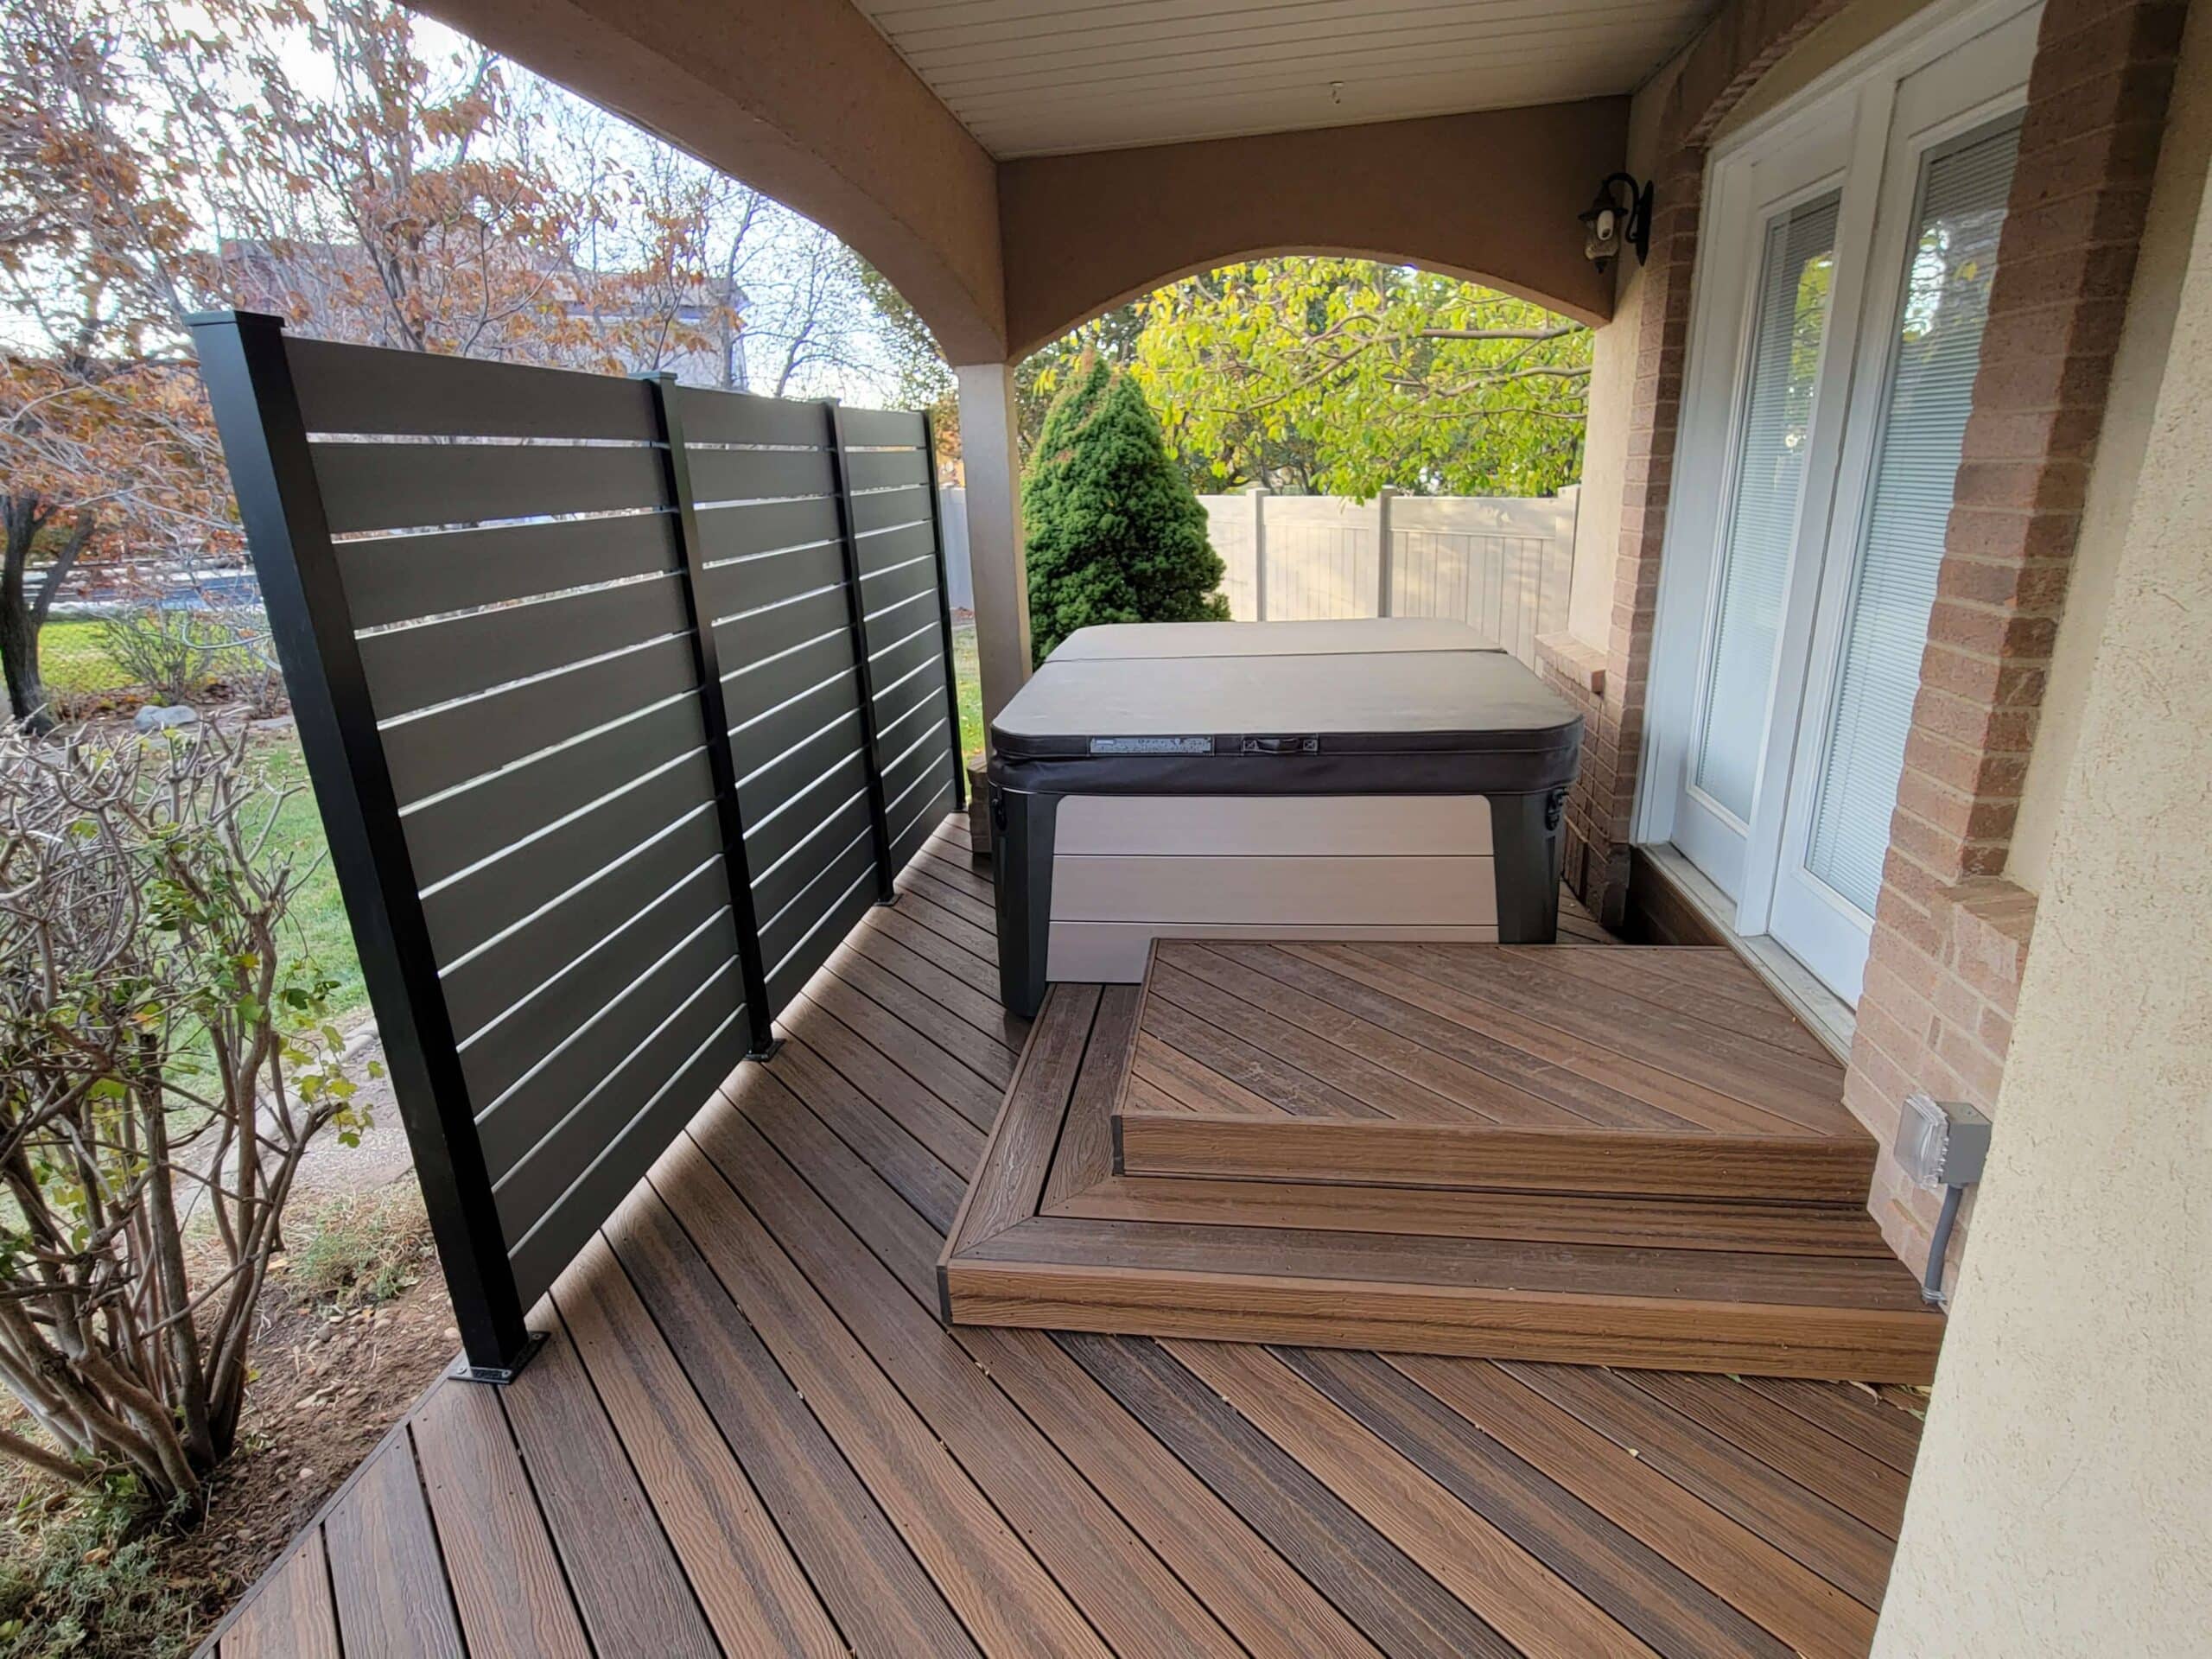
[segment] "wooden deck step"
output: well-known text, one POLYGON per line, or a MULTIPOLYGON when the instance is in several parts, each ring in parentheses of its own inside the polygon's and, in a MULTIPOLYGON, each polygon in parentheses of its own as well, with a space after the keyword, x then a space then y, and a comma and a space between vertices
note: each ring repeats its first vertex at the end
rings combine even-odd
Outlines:
MULTIPOLYGON (((1141 988, 1058 985, 1041 1011, 939 1264, 940 1292, 949 1322, 1775 1376, 1916 1383, 1929 1378, 1942 1325, 1860 1207, 1864 1168, 1847 1201, 1796 1193, 1750 1199, 1608 1188, 1586 1171, 1577 1189, 1560 1160, 1554 1191, 1449 1191, 1432 1180, 1230 1179, 1115 1168, 1114 1111, 1145 1032, 1147 998, 1141 988)), ((1557 1149, 1587 1155, 1608 1131, 1551 1130, 1557 1149)), ((1462 1135, 1545 1133, 1433 1122, 1421 1127, 1462 1135)), ((1613 1129, 1613 1141, 1652 1133, 1613 1129)))
POLYGON ((1873 1167, 1875 1146, 1840 1104, 1841 1068, 1730 951, 1693 949, 1241 943, 1164 941, 1154 956, 1114 1122, 1119 1166, 1133 1174, 1859 1205, 1873 1167))

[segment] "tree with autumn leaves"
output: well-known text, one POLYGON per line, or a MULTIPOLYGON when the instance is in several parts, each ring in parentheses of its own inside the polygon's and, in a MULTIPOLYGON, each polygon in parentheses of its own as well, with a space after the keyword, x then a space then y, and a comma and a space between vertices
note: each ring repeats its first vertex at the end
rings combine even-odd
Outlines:
POLYGON ((626 373, 671 369, 693 383, 759 389, 802 393, 864 360, 871 320, 856 260, 820 227, 386 0, 199 0, 188 9, 105 0, 11 0, 0 34, 0 508, 8 535, 0 589, 0 647, 15 716, 41 721, 36 632, 62 578, 79 559, 146 555, 194 560, 237 551, 234 512, 182 323, 190 311, 230 306, 278 313, 302 333, 357 343, 626 373))

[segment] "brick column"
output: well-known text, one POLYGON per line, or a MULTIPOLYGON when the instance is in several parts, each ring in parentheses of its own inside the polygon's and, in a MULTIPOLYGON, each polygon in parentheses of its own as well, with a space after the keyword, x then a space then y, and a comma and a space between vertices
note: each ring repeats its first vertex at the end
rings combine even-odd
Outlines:
POLYGON ((1623 920, 1628 878, 1630 820, 1637 776, 1661 558, 1679 426, 1705 156, 1701 146, 1678 145, 1654 181, 1655 207, 1649 254, 1638 294, 1641 316, 1613 594, 1594 741, 1587 747, 1587 774, 1570 807, 1570 820, 1585 849, 1580 897, 1610 927, 1623 920))
POLYGON ((1936 1197, 1905 1184, 1886 1154, 1904 1094, 1915 1086, 1989 1109, 2002 1076, 2012 1006, 2033 925, 2034 898, 2003 879, 2142 234, 2186 8, 2179 0, 2049 0, 2042 24, 1979 371, 1899 787, 1845 1100, 1885 1148, 1869 1206, 1895 1249, 1916 1262, 1932 1230, 1936 1197))

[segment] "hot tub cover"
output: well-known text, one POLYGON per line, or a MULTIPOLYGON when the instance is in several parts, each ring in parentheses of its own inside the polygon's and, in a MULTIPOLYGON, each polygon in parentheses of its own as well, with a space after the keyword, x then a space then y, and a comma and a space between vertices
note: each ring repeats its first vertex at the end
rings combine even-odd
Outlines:
POLYGON ((1117 625, 1081 629, 1061 644, 992 723, 992 779, 1004 787, 1061 792, 1535 792, 1571 782, 1580 743, 1581 717, 1527 669, 1468 626, 1435 620, 1385 619, 1334 621, 1117 625))

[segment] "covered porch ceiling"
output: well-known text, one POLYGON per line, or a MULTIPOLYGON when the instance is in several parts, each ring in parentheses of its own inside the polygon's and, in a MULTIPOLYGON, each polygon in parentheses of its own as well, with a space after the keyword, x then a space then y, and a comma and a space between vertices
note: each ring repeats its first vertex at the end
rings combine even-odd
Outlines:
POLYGON ((897 53, 986 150, 1000 160, 1573 101, 1630 92, 1688 40, 1713 9, 1709 0, 855 0, 897 53))
POLYGON ((1300 251, 1346 253, 1414 264, 1489 283, 1592 323, 1611 315, 1613 282, 1585 260, 1576 214, 1625 154, 1627 96, 1704 25, 1715 0, 419 0, 423 10, 810 215, 871 261, 915 306, 955 365, 1010 362, 1130 295, 1238 257, 1300 251))

